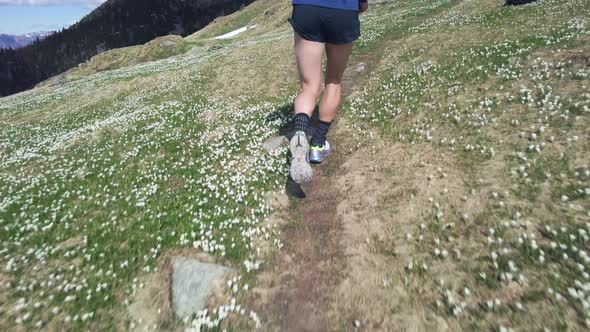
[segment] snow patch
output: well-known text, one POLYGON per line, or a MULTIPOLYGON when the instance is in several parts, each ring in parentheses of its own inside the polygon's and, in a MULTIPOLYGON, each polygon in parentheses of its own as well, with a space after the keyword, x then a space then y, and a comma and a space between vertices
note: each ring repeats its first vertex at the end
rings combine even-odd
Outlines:
POLYGON ((256 27, 258 25, 249 25, 232 31, 228 33, 212 38, 213 39, 227 39, 232 38, 248 30, 256 27))

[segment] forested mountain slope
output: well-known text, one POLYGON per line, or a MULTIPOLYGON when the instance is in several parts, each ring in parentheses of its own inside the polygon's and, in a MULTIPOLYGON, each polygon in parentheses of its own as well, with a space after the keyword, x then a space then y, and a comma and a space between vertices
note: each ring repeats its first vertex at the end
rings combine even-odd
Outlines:
POLYGON ((156 37, 171 34, 186 36, 200 29, 217 17, 230 14, 255 0, 109 0, 75 24, 29 46, 15 50, 9 49, 0 50, 0 96, 4 96, 31 88, 39 82, 74 67, 95 55, 110 49, 146 43, 156 37))

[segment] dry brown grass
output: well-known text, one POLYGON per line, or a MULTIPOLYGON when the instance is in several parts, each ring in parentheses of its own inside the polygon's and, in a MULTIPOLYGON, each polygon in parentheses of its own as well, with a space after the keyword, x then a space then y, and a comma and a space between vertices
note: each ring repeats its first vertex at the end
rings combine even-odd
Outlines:
POLYGON ((291 5, 289 0, 258 0, 245 8, 232 14, 217 18, 204 28, 187 37, 186 41, 195 41, 213 37, 222 34, 221 31, 228 32, 232 29, 237 29, 243 26, 236 26, 235 22, 239 21, 240 17, 245 17, 250 19, 248 21, 244 21, 244 25, 249 24, 254 24, 258 25, 256 29, 245 32, 238 37, 242 39, 271 32, 275 33, 281 30, 276 28, 286 28, 288 18, 290 14, 289 9, 291 5))
POLYGON ((285 37, 271 43, 266 43, 267 47, 256 45, 236 49, 218 62, 210 65, 207 69, 213 73, 214 77, 209 88, 213 97, 226 99, 242 96, 244 91, 248 91, 248 97, 257 100, 271 100, 284 95, 293 89, 298 82, 298 77, 296 71, 292 38, 285 37))

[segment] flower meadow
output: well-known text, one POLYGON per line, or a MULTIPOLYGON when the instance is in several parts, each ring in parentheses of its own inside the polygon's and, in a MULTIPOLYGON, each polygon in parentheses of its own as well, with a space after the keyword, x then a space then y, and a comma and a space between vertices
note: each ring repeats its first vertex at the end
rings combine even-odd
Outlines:
MULTIPOLYGON (((127 310, 148 276, 159 270, 159 260, 170 251, 188 249, 207 254, 239 271, 225 282, 227 301, 180 322, 190 331, 227 328, 234 317, 250 328, 263 327, 263 313, 252 311, 241 302, 255 286, 256 272, 267 267, 269 253, 281 249, 280 229, 267 222, 273 213, 272 194, 283 189, 288 169, 286 148, 265 152, 261 146, 289 123, 296 86, 256 70, 272 52, 285 52, 284 63, 271 63, 280 71, 291 58, 291 33, 287 23, 268 33, 225 42, 219 46, 196 45, 183 54, 45 86, 0 99, 0 330, 133 330, 143 325, 129 317, 127 310), (245 91, 217 91, 224 69, 237 77, 251 75, 277 93, 270 98, 251 95, 255 87, 228 86, 245 91), (228 58, 240 60, 237 71, 217 67, 228 58)), ((589 31, 590 3, 586 0, 542 0, 528 6, 504 7, 497 0, 401 0, 373 6, 361 19, 364 32, 354 51, 353 61, 366 61, 370 72, 358 75, 364 84, 344 103, 342 113, 354 142, 347 150, 367 149, 376 155, 374 136, 418 156, 424 150, 442 163, 414 168, 427 182, 407 192, 419 205, 406 228, 396 228, 388 240, 409 250, 382 268, 400 267, 402 284, 413 295, 413 305, 442 317, 451 329, 509 331, 514 330, 584 330, 590 326, 590 172, 588 118, 590 111, 589 31)), ((383 199, 374 210, 386 210, 400 204, 383 199)), ((353 326, 361 327, 367 317, 356 317, 353 326)), ((385 293, 394 283, 383 281, 385 293)))
MULTIPOLYGON (((384 45, 382 64, 367 77, 370 83, 348 103, 345 113, 356 122, 357 146, 372 151, 372 128, 376 128, 389 143, 412 152, 426 151, 444 161, 427 174, 427 186, 413 189, 412 200, 424 202, 412 227, 397 228, 392 241, 401 246, 412 246, 413 252, 395 261, 405 264, 404 285, 420 295, 417 306, 430 306, 434 312, 445 317, 451 329, 510 331, 515 330, 583 330, 590 327, 590 276, 589 272, 590 192, 589 138, 590 94, 588 77, 590 5, 587 1, 547 1, 519 7, 501 7, 498 1, 465 1, 449 2, 414 24, 398 20, 391 31, 381 34, 401 39, 384 45)), ((389 15, 385 8, 372 14, 379 21, 394 20, 402 11, 389 15)), ((411 6, 427 8, 425 2, 416 1, 411 6)))
MULTIPOLYGON (((264 223, 272 211, 268 193, 283 186, 287 170, 285 149, 269 153, 262 149, 262 144, 290 120, 287 97, 275 102, 248 103, 243 100, 213 100, 206 95, 207 78, 201 74, 202 67, 242 46, 237 44, 219 49, 196 47, 182 56, 96 74, 55 87, 40 88, 0 100, 0 263, 3 300, 0 311, 2 329, 96 330, 133 329, 137 324, 116 311, 132 302, 133 293, 144 286, 141 276, 158 270, 158 258, 169 249, 189 248, 212 255, 248 274, 260 268, 262 257, 254 244, 255 239, 263 239, 276 249, 281 246, 274 229, 264 223)), ((222 305, 216 314, 203 314, 194 322, 195 326, 216 326, 228 314, 222 305)), ((237 307, 233 298, 232 311, 258 321, 256 314, 237 307)), ((240 276, 228 284, 228 290, 247 289, 240 276)), ((247 40, 248 45, 271 42, 275 35, 247 40)))

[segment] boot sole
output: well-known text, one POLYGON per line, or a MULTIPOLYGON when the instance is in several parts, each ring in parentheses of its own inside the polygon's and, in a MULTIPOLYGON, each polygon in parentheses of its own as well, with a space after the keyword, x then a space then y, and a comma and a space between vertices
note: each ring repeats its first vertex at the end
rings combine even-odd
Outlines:
POLYGON ((291 160, 290 173, 291 177, 295 182, 300 184, 303 183, 310 182, 312 178, 312 170, 311 166, 308 161, 308 154, 309 148, 307 140, 305 138, 302 140, 295 135, 291 140, 289 147, 292 155, 291 160))

